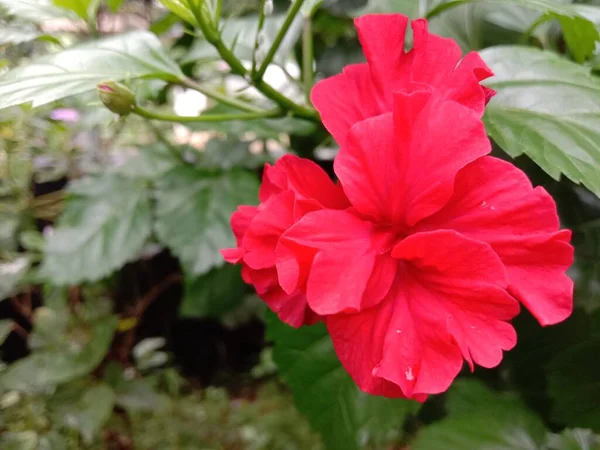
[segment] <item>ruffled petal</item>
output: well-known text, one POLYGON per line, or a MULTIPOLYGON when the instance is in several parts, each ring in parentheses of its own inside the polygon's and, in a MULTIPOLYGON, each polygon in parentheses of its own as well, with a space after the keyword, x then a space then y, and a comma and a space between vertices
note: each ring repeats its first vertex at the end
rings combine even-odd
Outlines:
POLYGON ((375 116, 391 110, 391 96, 386 97, 374 84, 367 64, 354 64, 346 66, 341 74, 322 80, 315 85, 311 92, 311 101, 320 114, 324 125, 341 147, 345 146, 348 132, 352 125, 367 118, 375 116))
POLYGON ((260 205, 259 211, 251 222, 242 242, 245 253, 243 260, 247 264, 254 269, 261 269, 273 267, 275 263, 275 248, 279 238, 294 222, 293 216, 294 202, 294 194, 290 191, 284 191, 270 198, 265 203, 260 205))
POLYGON ((346 147, 342 148, 334 164, 334 169, 352 205, 361 213, 376 221, 391 223, 396 226, 411 226, 421 219, 439 210, 451 197, 456 173, 468 163, 488 153, 491 149, 482 123, 474 112, 452 101, 448 101, 424 89, 411 92, 397 92, 394 97, 395 102, 393 116, 386 114, 360 122, 351 129, 346 147))
POLYGON ((462 59, 456 68, 449 76, 447 80, 447 84, 448 88, 447 93, 448 98, 458 102, 475 111, 481 116, 487 103, 496 92, 480 84, 480 81, 493 76, 493 72, 488 68, 477 52, 470 52, 462 59))
POLYGON ((339 359, 362 390, 378 395, 386 395, 390 388, 382 380, 397 386, 407 398, 445 391, 461 369, 463 358, 487 367, 498 364, 504 350, 512 348, 517 340, 514 331, 506 321, 518 313, 519 305, 504 289, 507 283, 505 270, 499 258, 487 244, 468 239, 453 231, 437 231, 409 236, 394 247, 393 255, 403 261, 402 269, 397 273, 393 286, 384 300, 374 307, 355 314, 336 314, 326 319, 339 359))
POLYGON ((310 307, 320 315, 336 313, 343 311, 357 311, 379 302, 387 293, 395 276, 396 266, 389 263, 391 258, 380 253, 381 246, 385 244, 385 233, 378 232, 370 222, 364 221, 348 212, 323 210, 308 214, 287 231, 280 239, 276 252, 276 265, 281 285, 289 292, 296 289, 301 282, 303 273, 308 274, 307 287, 307 296, 310 307))
POLYGON ((404 44, 408 17, 400 14, 372 14, 356 18, 354 22, 358 32, 359 39, 367 60, 370 72, 376 83, 383 87, 391 82, 396 82, 408 81, 406 66, 407 60, 404 50, 404 44))
POLYGON ((348 201, 341 188, 332 181, 324 170, 312 161, 288 154, 280 158, 274 166, 266 165, 264 172, 260 195, 261 202, 264 202, 273 195, 285 190, 291 191, 294 195, 296 202, 307 202, 311 204, 311 209, 327 208, 342 209, 348 207, 348 201))
POLYGON ((572 311, 573 283, 565 273, 573 261, 573 248, 569 243, 570 231, 558 231, 559 223, 555 202, 542 187, 533 188, 524 173, 509 163, 492 157, 484 157, 468 165, 457 174, 453 197, 442 210, 418 224, 413 231, 432 230, 442 228, 455 230, 468 237, 489 243, 500 257, 508 272, 510 284, 510 292, 525 304, 542 325, 554 324, 565 319, 572 311))
POLYGON ((510 282, 509 291, 525 305, 541 324, 545 326, 558 323, 564 320, 571 314, 573 307, 573 282, 565 273, 573 262, 574 249, 570 244, 571 230, 561 230, 557 232, 525 237, 514 238, 504 243, 495 243, 494 248, 501 257, 507 269, 510 282))

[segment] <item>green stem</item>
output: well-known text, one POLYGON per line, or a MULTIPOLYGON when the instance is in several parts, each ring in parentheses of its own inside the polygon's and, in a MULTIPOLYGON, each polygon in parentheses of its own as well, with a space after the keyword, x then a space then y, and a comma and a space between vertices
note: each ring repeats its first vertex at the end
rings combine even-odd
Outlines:
POLYGON ((244 102, 220 93, 208 90, 203 87, 198 83, 190 78, 184 78, 180 80, 180 84, 197 91, 221 103, 226 104, 240 110, 248 112, 257 113, 264 111, 244 102))
POLYGON ((302 57, 303 67, 303 76, 306 100, 310 105, 310 95, 313 85, 314 76, 313 69, 313 46, 312 23, 311 18, 306 18, 304 21, 302 41, 303 51, 302 57))
POLYGON ((191 122, 220 122, 236 120, 251 120, 263 118, 273 118, 282 117, 286 114, 279 109, 266 111, 242 114, 211 114, 196 116, 181 116, 170 114, 161 113, 149 110, 139 106, 136 106, 131 112, 148 119, 172 122, 188 123, 191 122))
POLYGON ((267 54, 258 71, 255 75, 254 80, 261 80, 268 66, 271 62, 285 37, 291 25, 299 11, 304 1, 305 0, 294 0, 294 3, 290 6, 283 24, 275 38, 267 54))
POLYGON ((523 34, 520 39, 520 44, 527 44, 532 35, 536 28, 545 22, 551 20, 553 17, 548 14, 543 14, 531 24, 523 34))
MULTIPOLYGON (((218 32, 215 32, 206 21, 203 15, 196 16, 202 31, 207 41, 213 45, 223 60, 228 63, 233 73, 248 79, 248 71, 241 62, 223 42, 218 32)), ((266 96, 275 102, 284 109, 292 112, 295 116, 316 122, 320 121, 319 115, 314 109, 301 106, 291 100, 280 93, 270 85, 260 78, 253 81, 254 86, 266 96)), ((304 0, 295 0, 300 3, 304 0)))
POLYGON ((223 0, 216 0, 214 17, 214 21, 217 26, 218 26, 221 16, 222 8, 222 4, 223 0))

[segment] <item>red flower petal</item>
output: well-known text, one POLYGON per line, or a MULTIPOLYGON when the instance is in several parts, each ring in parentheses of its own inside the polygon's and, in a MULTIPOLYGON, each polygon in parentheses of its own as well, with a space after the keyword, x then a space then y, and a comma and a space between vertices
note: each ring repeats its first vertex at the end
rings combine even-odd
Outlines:
POLYGON ((408 17, 398 14, 389 14, 387 15, 366 15, 355 19, 354 23, 357 29, 359 38, 372 75, 378 85, 383 86, 395 80, 409 81, 406 65, 410 61, 404 53, 404 43, 408 17))
POLYGON ((397 14, 382 15, 378 14, 359 17, 355 22, 368 64, 346 66, 343 73, 317 83, 310 94, 312 102, 321 115, 324 124, 342 148, 346 145, 348 131, 356 122, 392 111, 393 105, 393 93, 399 90, 412 90, 418 84, 425 84, 442 96, 456 101, 472 109, 481 117, 485 104, 493 94, 492 90, 480 85, 480 81, 493 74, 476 53, 470 53, 461 61, 461 50, 453 40, 429 34, 426 20, 420 19, 412 22, 414 46, 408 53, 404 53, 404 39, 408 17, 397 14))
POLYGON ((430 92, 422 90, 410 93, 402 92, 395 93, 395 105, 393 117, 389 114, 383 115, 360 122, 350 130, 347 146, 341 149, 334 164, 334 168, 350 201, 357 210, 374 220, 399 226, 411 225, 440 209, 452 195, 455 174, 464 166, 475 159, 490 152, 490 146, 483 125, 474 112, 452 101, 445 101, 430 92))
POLYGON ((287 190, 292 191, 297 202, 308 202, 314 205, 313 209, 326 208, 345 208, 349 206, 348 202, 342 190, 332 182, 325 171, 312 161, 300 158, 294 155, 285 155, 273 166, 265 165, 263 181, 259 195, 262 202, 282 191, 287 190))
POLYGON ((254 269, 261 269, 273 267, 275 263, 275 250, 278 240, 282 233, 294 223, 293 214, 295 196, 291 191, 284 191, 280 193, 270 197, 265 203, 260 205, 258 212, 252 221, 243 239, 242 244, 246 252, 244 256, 244 262, 254 269))
POLYGON ((445 391, 461 368, 463 358, 489 367, 499 362, 503 350, 512 348, 517 340, 513 329, 504 321, 518 313, 518 303, 502 289, 506 286, 506 273, 498 257, 487 244, 468 239, 453 231, 436 231, 409 236, 394 247, 393 254, 405 262, 386 298, 376 306, 355 314, 338 314, 328 317, 327 324, 340 360, 362 390, 379 395, 389 395, 389 385, 380 383, 381 378, 399 387, 404 395, 411 397, 421 394, 431 394, 445 391))
POLYGON ((317 313, 322 315, 348 311, 357 311, 373 305, 378 302, 387 294, 396 273, 395 264, 389 264, 391 258, 380 253, 381 246, 391 248, 392 242, 385 243, 386 238, 393 239, 393 235, 376 230, 372 224, 364 221, 348 212, 323 210, 308 214, 291 228, 281 237, 277 249, 277 266, 280 282, 288 292, 296 287, 299 283, 301 268, 308 261, 311 265, 307 285, 307 296, 310 307, 317 313))
POLYGON ((511 291, 538 319, 542 325, 557 323, 568 317, 572 309, 573 283, 564 273, 573 262, 573 248, 569 243, 570 231, 558 231, 559 223, 554 201, 546 191, 540 187, 534 189, 524 173, 509 163, 489 156, 469 164, 457 174, 453 196, 443 209, 416 226, 414 231, 430 230, 443 228, 456 230, 466 236, 489 243, 502 260, 508 271, 511 291))
POLYGON ((324 125, 341 147, 344 147, 349 129, 356 123, 367 118, 372 117, 391 111, 391 96, 386 97, 374 83, 367 64, 356 64, 347 66, 343 69, 343 73, 318 82, 311 91, 311 101, 319 111, 324 125))
POLYGON ((574 250, 570 244, 571 232, 567 230, 562 230, 555 233, 517 238, 513 238, 502 244, 498 243, 494 245, 494 249, 501 257, 507 269, 510 282, 509 291, 526 306, 542 325, 550 325, 563 321, 571 314, 573 306, 573 282, 565 273, 572 263, 574 250))

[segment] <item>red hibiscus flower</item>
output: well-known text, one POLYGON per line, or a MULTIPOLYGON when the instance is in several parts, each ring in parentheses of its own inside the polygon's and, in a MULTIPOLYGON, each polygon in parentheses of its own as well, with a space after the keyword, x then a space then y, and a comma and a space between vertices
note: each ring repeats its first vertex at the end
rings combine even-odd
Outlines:
POLYGON ((429 34, 426 19, 414 20, 412 24, 414 48, 406 54, 404 50, 404 41, 408 18, 399 14, 384 15, 367 15, 356 19, 355 24, 368 63, 350 65, 344 68, 343 73, 317 83, 311 94, 311 100, 320 114, 325 126, 341 146, 345 145, 347 132, 354 123, 392 110, 392 95, 394 91, 420 89, 425 85, 435 89, 442 95, 475 110, 481 117, 486 103, 495 92, 478 84, 493 74, 475 51, 462 58, 462 52, 454 40, 429 34))
POLYGON ((572 282, 564 273, 574 259, 569 230, 560 230, 554 202, 544 188, 533 188, 523 173, 510 164, 486 155, 491 148, 478 112, 426 86, 419 90, 396 92, 393 96, 393 112, 361 121, 352 127, 333 167, 352 206, 345 210, 321 210, 307 213, 281 236, 275 250, 280 285, 287 293, 304 284, 309 307, 325 319, 340 361, 362 390, 379 395, 424 399, 426 395, 445 391, 461 368, 464 359, 471 366, 495 367, 501 360, 503 350, 510 350, 516 343, 516 333, 508 321, 518 313, 520 300, 544 326, 564 320, 572 310, 572 282))
POLYGON ((335 185, 316 164, 289 155, 265 170, 258 208, 243 206, 231 217, 238 248, 222 251, 227 261, 243 264, 243 275, 282 320, 295 327, 324 318, 340 361, 361 389, 372 394, 423 400, 427 395, 445 391, 464 364, 492 367, 500 363, 503 352, 515 346, 516 334, 509 322, 518 312, 521 301, 544 326, 564 320, 572 310, 572 282, 565 274, 573 259, 569 230, 560 230, 555 203, 543 188, 533 188, 523 173, 510 164, 488 156, 491 147, 480 118, 490 93, 479 85, 480 80, 492 74, 475 53, 460 60, 460 52, 453 42, 428 34, 425 21, 413 21, 415 49, 404 54, 403 39, 407 18, 396 16, 368 16, 356 22, 369 63, 348 68, 342 74, 319 83, 312 96, 325 124, 342 146, 333 166, 341 185, 335 185))
POLYGON ((340 187, 335 185, 323 170, 313 162, 290 155, 285 155, 273 166, 266 164, 259 195, 261 203, 258 207, 242 205, 232 216, 231 225, 237 241, 237 248, 221 250, 226 262, 242 264, 242 276, 247 283, 253 284, 258 294, 283 321, 294 327, 315 323, 319 318, 307 305, 304 285, 300 284, 294 289, 285 291, 280 287, 275 266, 275 249, 281 234, 307 213, 325 208, 336 209, 345 209, 350 205, 340 187))

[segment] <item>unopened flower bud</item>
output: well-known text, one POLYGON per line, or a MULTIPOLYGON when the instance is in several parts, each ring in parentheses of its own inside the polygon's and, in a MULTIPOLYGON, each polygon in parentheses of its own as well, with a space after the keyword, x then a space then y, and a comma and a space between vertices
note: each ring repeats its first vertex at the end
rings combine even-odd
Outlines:
POLYGON ((128 88, 122 84, 112 81, 98 83, 97 88, 99 97, 103 104, 111 111, 122 116, 129 114, 136 106, 135 94, 128 88))
POLYGON ((264 5, 264 15, 266 16, 270 16, 273 12, 274 7, 273 0, 265 0, 264 5))
POLYGON ((266 40, 266 38, 265 34, 262 30, 258 33, 257 38, 257 42, 259 46, 264 44, 266 40))

